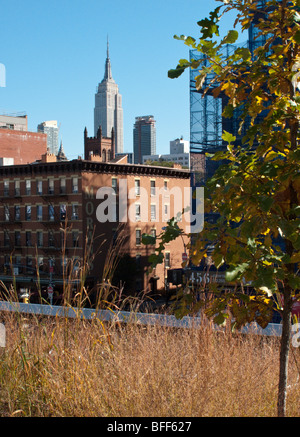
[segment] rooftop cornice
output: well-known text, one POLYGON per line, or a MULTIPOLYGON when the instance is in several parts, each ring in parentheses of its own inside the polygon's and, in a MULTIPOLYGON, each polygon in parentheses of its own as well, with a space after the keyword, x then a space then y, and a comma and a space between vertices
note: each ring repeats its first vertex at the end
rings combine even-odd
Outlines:
POLYGON ((129 175, 144 175, 176 177, 187 179, 190 178, 190 171, 185 169, 181 169, 157 166, 152 166, 136 164, 129 164, 109 162, 101 162, 76 159, 77 160, 52 162, 37 162, 30 164, 25 164, 0 167, 0 177, 19 175, 35 175, 44 173, 49 174, 71 172, 86 172, 109 173, 129 175))

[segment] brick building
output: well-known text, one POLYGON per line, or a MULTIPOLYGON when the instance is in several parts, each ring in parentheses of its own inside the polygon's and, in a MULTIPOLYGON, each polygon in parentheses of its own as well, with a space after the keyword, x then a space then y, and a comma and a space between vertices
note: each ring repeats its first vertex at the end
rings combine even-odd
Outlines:
MULTIPOLYGON (((166 247, 164 264, 158 266, 155 272, 148 273, 148 258, 155 248, 142 245, 141 238, 143 233, 159 234, 168 219, 178 212, 174 206, 174 197, 170 193, 173 188, 181 190, 190 186, 190 171, 180 169, 127 164, 125 159, 113 163, 113 138, 110 143, 110 162, 104 162, 102 148, 101 155, 96 155, 90 146, 98 142, 94 139, 88 141, 86 132, 85 150, 91 159, 66 161, 57 161, 56 157, 47 154, 39 161, 31 164, 13 165, 0 167, 0 279, 8 286, 15 281, 18 290, 28 287, 32 293, 40 286, 43 290, 52 283, 56 292, 61 293, 64 281, 75 285, 80 281, 83 265, 90 264, 86 280, 90 290, 99 282, 111 280, 105 272, 105 267, 109 261, 111 253, 118 253, 122 259, 115 274, 115 284, 119 285, 120 280, 130 294, 152 288, 163 288, 168 268, 180 267, 186 241, 178 239, 166 247), (103 190, 108 192, 107 197, 103 190)), ((182 226, 186 225, 183 218, 182 226)))
POLYGON ((0 128, 0 158, 7 159, 12 159, 15 165, 31 163, 37 160, 40 160, 42 155, 46 153, 47 149, 47 135, 43 133, 40 133, 3 128, 0 128))

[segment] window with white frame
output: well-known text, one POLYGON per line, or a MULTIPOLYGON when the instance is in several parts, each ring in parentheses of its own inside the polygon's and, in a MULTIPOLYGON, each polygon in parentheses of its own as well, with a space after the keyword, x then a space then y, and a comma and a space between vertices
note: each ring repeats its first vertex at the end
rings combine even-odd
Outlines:
POLYGON ((6 222, 9 222, 10 220, 10 212, 9 207, 10 206, 6 205, 4 207, 4 218, 6 222))
POLYGON ((60 192, 61 194, 65 194, 66 192, 66 180, 65 178, 61 178, 60 181, 60 192))
POLYGON ((135 179, 135 194, 136 196, 140 196, 140 181, 139 179, 135 179))
POLYGON ((31 180, 27 179, 25 181, 25 194, 27 195, 31 195, 31 180))
POLYGON ((4 180, 4 195, 5 197, 9 197, 9 180, 4 180))
POLYGON ((141 245, 142 240, 141 229, 136 229, 136 245, 141 245))
POLYGON ((151 204, 151 221, 156 221, 156 206, 155 204, 151 204))
POLYGON ((37 180, 37 184, 36 185, 37 189, 37 193, 38 195, 42 195, 43 193, 43 185, 42 180, 37 180))
POLYGON ((43 208, 42 205, 37 205, 36 207, 37 217, 37 221, 42 221, 43 217, 43 210, 42 212, 43 208))
POLYGON ((78 214, 79 208, 78 204, 72 204, 72 220, 78 220, 79 216, 78 214))
POLYGON ((31 219, 31 205, 26 205, 25 208, 25 219, 26 221, 30 221, 31 219))
POLYGON ((20 196, 20 182, 19 180, 15 180, 15 196, 20 196))
POLYGON ((48 179, 48 194, 54 194, 54 179, 48 179))
POLYGON ((139 204, 135 204, 135 217, 136 221, 140 221, 141 219, 141 205, 139 204))
POLYGON ((72 193, 78 193, 78 177, 73 177, 72 180, 72 193))
POLYGON ((156 194, 156 185, 154 180, 151 180, 150 183, 150 194, 151 196, 155 196, 156 194))

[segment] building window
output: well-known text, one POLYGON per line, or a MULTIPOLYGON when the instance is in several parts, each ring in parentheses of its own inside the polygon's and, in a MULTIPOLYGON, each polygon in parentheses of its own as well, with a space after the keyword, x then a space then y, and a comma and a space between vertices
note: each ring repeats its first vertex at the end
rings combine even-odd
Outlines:
POLYGON ((25 194, 27 195, 31 195, 31 180, 27 180, 29 179, 25 180, 25 194))
POLYGON ((150 181, 150 194, 151 196, 155 196, 156 194, 156 190, 155 181, 150 181))
POLYGON ((15 182, 15 196, 20 196, 20 182, 21 181, 17 180, 15 182))
POLYGON ((141 245, 141 231, 140 229, 136 229, 136 245, 141 245))
POLYGON ((39 270, 43 268, 44 262, 43 256, 38 256, 37 259, 37 267, 39 270))
POLYGON ((26 265, 27 273, 33 273, 33 269, 32 267, 33 263, 32 262, 32 258, 31 256, 27 256, 26 259, 26 265))
POLYGON ((53 179, 49 179, 48 182, 48 194, 54 194, 54 181, 53 179))
POLYGON ((22 265, 21 256, 19 255, 18 254, 15 258, 15 264, 17 272, 17 274, 22 273, 22 265))
POLYGON ((21 235, 20 231, 15 231, 15 246, 21 246, 21 235))
POLYGON ((164 183, 164 191, 168 191, 168 181, 165 180, 164 183))
POLYGON ((140 292, 142 291, 143 283, 142 279, 141 278, 137 278, 136 281, 136 292, 140 292))
POLYGON ((4 180, 4 195, 5 197, 9 197, 9 180, 4 180))
POLYGON ((170 254, 171 253, 167 252, 165 254, 165 268, 170 268, 170 254))
POLYGON ((141 269, 141 256, 142 255, 138 254, 136 256, 136 271, 140 271, 141 269))
POLYGON ((135 182, 135 194, 136 196, 140 196, 140 180, 136 179, 135 182))
POLYGON ((116 195, 117 193, 117 180, 116 178, 112 178, 112 187, 115 193, 116 195))
POLYGON ((73 177, 72 180, 72 193, 78 193, 78 177, 73 177))
POLYGON ((135 217, 136 221, 140 221, 141 219, 141 206, 140 204, 136 204, 135 207, 135 217))
POLYGON ((41 231, 37 231, 36 237, 37 239, 37 247, 43 247, 43 232, 41 231))
POLYGON ((31 205, 26 205, 25 208, 25 219, 26 221, 30 221, 31 219, 31 205))
POLYGON ((156 221, 156 205, 153 205, 152 203, 151 208, 151 221, 156 221))
POLYGON ((9 222, 10 220, 10 213, 9 208, 6 204, 4 207, 4 217, 6 222, 9 222))
POLYGON ((65 221, 66 219, 66 204, 61 204, 60 207, 60 221, 65 221))
POLYGON ((55 247, 55 244, 54 235, 52 231, 49 231, 48 236, 48 246, 51 247, 55 247))
POLYGON ((42 211, 43 209, 42 205, 37 205, 37 221, 42 221, 43 217, 42 211))
POLYGON ((66 192, 66 180, 65 178, 61 178, 60 181, 60 192, 61 194, 65 194, 66 192))
POLYGON ((37 195, 42 195, 43 191, 43 185, 42 180, 37 180, 37 195))
POLYGON ((79 215, 78 214, 78 204, 72 204, 72 220, 78 220, 79 215))
POLYGON ((10 245, 10 240, 8 231, 4 231, 4 245, 5 247, 9 247, 10 245))
POLYGON ((165 204, 164 207, 164 211, 165 221, 169 220, 169 205, 165 204))
POLYGON ((10 257, 9 255, 5 255, 4 258, 4 263, 5 269, 6 267, 5 273, 7 273, 7 268, 11 267, 10 266, 10 257))
POLYGON ((79 232, 77 231, 73 231, 72 234, 72 242, 73 248, 75 248, 79 246, 79 232))
POLYGON ((26 231, 26 246, 30 247, 31 245, 32 247, 32 236, 31 231, 26 231))
POLYGON ((152 237, 156 239, 156 230, 154 227, 152 230, 151 228, 150 234, 152 237))
POLYGON ((19 221, 21 220, 20 207, 19 205, 15 205, 15 221, 19 221))
POLYGON ((49 221, 54 221, 54 207, 53 205, 49 205, 48 211, 49 221))

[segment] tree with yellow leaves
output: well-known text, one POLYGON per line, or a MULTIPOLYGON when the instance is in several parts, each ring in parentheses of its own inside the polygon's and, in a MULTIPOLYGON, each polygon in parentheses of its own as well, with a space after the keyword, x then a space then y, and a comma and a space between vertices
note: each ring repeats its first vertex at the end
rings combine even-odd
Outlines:
MULTIPOLYGON (((275 300, 282 317, 282 328, 278 393, 278 416, 286 415, 286 399, 287 373, 291 334, 291 312, 293 301, 299 299, 300 281, 299 273, 300 259, 300 177, 299 166, 300 158, 299 135, 300 95, 298 84, 300 68, 300 0, 216 0, 221 4, 205 19, 198 22, 202 32, 199 41, 189 36, 175 37, 204 55, 197 60, 180 60, 176 68, 169 71, 169 78, 176 78, 188 68, 200 70, 195 82, 198 89, 202 89, 208 76, 214 77, 203 92, 211 92, 216 97, 221 93, 225 94, 228 102, 223 112, 223 117, 231 117, 237 109, 241 112, 241 128, 247 123, 246 134, 240 144, 235 136, 228 132, 223 132, 223 139, 227 146, 226 150, 219 151, 208 158, 222 162, 206 186, 205 208, 207 212, 216 214, 217 219, 212 223, 205 223, 203 231, 197 235, 195 244, 190 249, 193 263, 197 265, 207 255, 208 247, 214 247, 210 257, 217 268, 225 264, 228 268, 226 272, 226 281, 236 285, 233 292, 223 293, 212 287, 214 298, 205 312, 218 323, 225 322, 230 310, 237 328, 254 321, 265 328, 271 320, 275 300), (264 36, 264 44, 259 46, 252 52, 246 47, 237 47, 225 60, 222 50, 226 44, 234 44, 238 37, 237 24, 244 31, 253 25, 258 36, 264 36), (219 38, 220 18, 230 11, 235 11, 237 17, 234 27, 223 39, 219 38), (256 294, 250 296, 237 285, 250 282, 256 294), (279 293, 283 298, 282 307, 279 299, 274 299, 279 293)), ((177 229, 174 233, 167 229, 175 237, 181 232, 177 229)), ((163 249, 163 238, 159 248, 163 249)), ((201 307, 201 299, 196 308, 201 307)))

